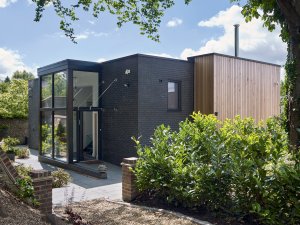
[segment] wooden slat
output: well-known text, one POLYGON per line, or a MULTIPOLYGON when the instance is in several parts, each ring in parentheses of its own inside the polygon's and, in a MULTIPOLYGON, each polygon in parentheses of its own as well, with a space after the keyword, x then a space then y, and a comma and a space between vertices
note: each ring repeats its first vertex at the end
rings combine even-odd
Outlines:
POLYGON ((263 120, 271 116, 279 115, 280 111, 280 67, 273 65, 239 58, 227 57, 223 55, 213 54, 209 55, 201 56, 195 58, 194 88, 194 110, 206 114, 218 112, 218 118, 223 121, 227 118, 232 118, 239 114, 242 118, 249 117, 253 117, 256 121, 263 120))
POLYGON ((213 88, 214 84, 213 77, 213 55, 210 56, 200 57, 195 58, 194 71, 195 69, 194 78, 194 111, 199 111, 204 114, 209 114, 213 113, 214 103, 214 97, 213 99, 214 92, 213 88))

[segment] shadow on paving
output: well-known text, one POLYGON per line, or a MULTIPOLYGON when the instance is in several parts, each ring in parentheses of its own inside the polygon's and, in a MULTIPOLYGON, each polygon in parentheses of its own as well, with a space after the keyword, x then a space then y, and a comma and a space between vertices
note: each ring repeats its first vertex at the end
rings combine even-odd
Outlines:
MULTIPOLYGON (((121 167, 116 166, 109 163, 104 163, 107 167, 107 179, 100 179, 88 176, 74 171, 69 170, 65 169, 70 175, 72 178, 72 183, 79 186, 84 188, 87 189, 114 184, 121 183, 122 180, 121 167)), ((58 167, 54 166, 44 163, 39 162, 38 159, 38 151, 36 150, 30 149, 30 158, 28 159, 17 159, 16 161, 19 163, 23 163, 23 164, 32 166, 35 169, 43 169, 53 171, 58 169, 58 167)))

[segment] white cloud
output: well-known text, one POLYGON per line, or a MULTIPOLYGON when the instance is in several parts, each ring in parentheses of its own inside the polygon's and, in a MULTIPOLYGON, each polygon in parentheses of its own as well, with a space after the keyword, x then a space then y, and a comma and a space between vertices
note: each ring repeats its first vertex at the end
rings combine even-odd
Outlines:
POLYGON ((97 33, 99 32, 89 31, 85 31, 82 33, 80 33, 75 36, 75 39, 78 40, 88 39, 90 37, 105 37, 109 35, 108 33, 101 32, 97 33))
POLYGON ((87 39, 89 36, 89 35, 85 33, 82 33, 75 36, 76 41, 77 40, 87 39))
POLYGON ((224 32, 221 36, 212 39, 203 44, 199 49, 195 49, 187 48, 182 51, 181 58, 185 59, 190 56, 215 52, 232 55, 234 54, 234 24, 240 24, 239 31, 240 29, 240 56, 247 58, 265 61, 278 64, 283 64, 286 58, 286 44, 283 43, 279 35, 280 31, 278 27, 272 32, 270 32, 262 26, 263 22, 258 19, 253 19, 251 22, 247 23, 241 14, 241 7, 235 5, 225 11, 221 11, 216 15, 208 20, 199 22, 197 26, 211 28, 218 27, 223 28, 224 32))
POLYGON ((88 20, 88 24, 89 23, 92 25, 94 25, 96 21, 94 20, 88 20))
POLYGON ((33 73, 36 74, 36 65, 35 68, 28 67, 23 61, 22 56, 18 53, 20 52, 4 48, 0 48, 0 79, 4 79, 6 76, 10 76, 17 70, 25 70, 33 73))
POLYGON ((100 58, 95 61, 99 63, 104 62, 108 60, 105 58, 100 58))
POLYGON ((183 20, 178 18, 172 18, 169 22, 168 20, 167 27, 176 27, 182 24, 183 22, 183 20))
POLYGON ((11 4, 12 3, 14 3, 18 0, 0 0, 0 8, 4 8, 11 4))

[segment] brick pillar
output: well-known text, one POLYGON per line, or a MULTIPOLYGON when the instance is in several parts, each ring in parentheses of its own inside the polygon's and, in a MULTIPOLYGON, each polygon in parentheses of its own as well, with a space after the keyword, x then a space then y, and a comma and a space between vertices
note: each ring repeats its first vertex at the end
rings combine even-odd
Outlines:
POLYGON ((123 201, 129 202, 133 201, 136 197, 138 193, 138 192, 135 181, 136 178, 134 174, 130 169, 135 167, 137 160, 137 158, 136 157, 133 157, 129 158, 124 158, 122 164, 121 162, 122 168, 122 195, 123 201))
POLYGON ((30 174, 31 177, 33 182, 34 192, 34 198, 38 201, 39 205, 38 207, 41 212, 45 214, 52 214, 52 179, 51 172, 46 170, 32 170, 30 174))

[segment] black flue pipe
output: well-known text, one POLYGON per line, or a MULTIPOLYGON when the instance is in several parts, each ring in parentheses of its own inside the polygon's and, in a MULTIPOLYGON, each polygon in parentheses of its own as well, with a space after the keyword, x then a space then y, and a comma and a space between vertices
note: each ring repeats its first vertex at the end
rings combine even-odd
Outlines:
POLYGON ((239 26, 240 26, 239 24, 235 24, 234 26, 235 28, 235 57, 239 57, 239 26))

